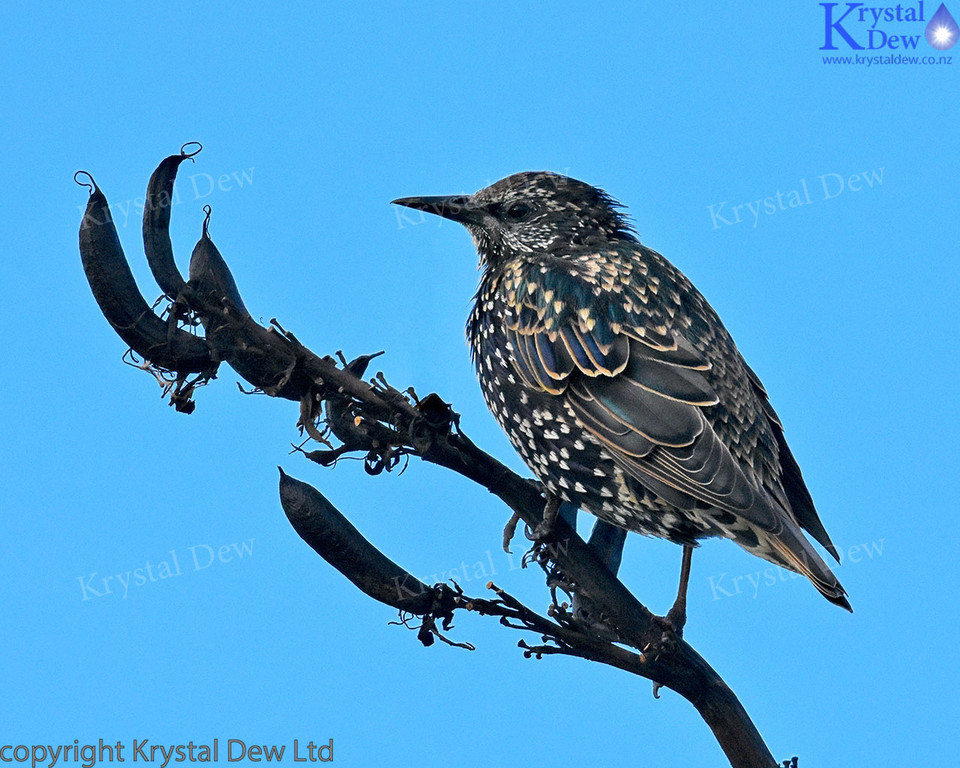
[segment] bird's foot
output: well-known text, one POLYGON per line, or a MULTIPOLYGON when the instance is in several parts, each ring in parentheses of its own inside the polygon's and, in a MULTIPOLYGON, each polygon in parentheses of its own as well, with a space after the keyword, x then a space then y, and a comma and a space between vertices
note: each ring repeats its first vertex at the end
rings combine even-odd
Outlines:
POLYGON ((667 616, 654 616, 653 621, 660 631, 659 637, 645 645, 640 651, 645 661, 657 661, 663 653, 675 650, 678 644, 682 639, 682 626, 678 631, 667 613, 667 616))
POLYGON ((546 501, 543 513, 543 518, 533 531, 530 539, 536 543, 544 543, 551 537, 554 532, 557 517, 560 506, 560 498, 548 492, 546 494, 546 501))
MULTIPOLYGON (((674 604, 665 616, 654 616, 653 621, 659 626, 661 634, 658 639, 646 645, 642 650, 645 657, 656 660, 664 650, 676 645, 683 637, 683 631, 687 620, 685 595, 678 597, 674 604)), ((655 695, 657 690, 655 685, 655 695)))
MULTIPOLYGON (((534 543, 534 548, 549 541, 553 533, 560 506, 560 499, 552 494, 547 493, 542 521, 533 529, 526 534, 527 538, 534 543)), ((504 528, 502 545, 505 552, 510 553, 509 545, 515 536, 517 528, 522 519, 519 513, 514 513, 504 528)))
POLYGON ((663 619, 664 624, 677 637, 682 638, 687 618, 686 607, 686 601, 685 596, 679 597, 663 619))

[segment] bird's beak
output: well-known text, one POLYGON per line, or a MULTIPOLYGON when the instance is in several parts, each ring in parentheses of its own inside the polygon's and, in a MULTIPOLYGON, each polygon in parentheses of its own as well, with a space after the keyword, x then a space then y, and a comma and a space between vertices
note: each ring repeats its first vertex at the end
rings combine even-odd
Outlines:
POLYGON ((482 224, 483 212, 481 208, 476 206, 471 196, 457 195, 450 196, 429 196, 400 198, 392 201, 392 203, 433 214, 465 224, 482 224))

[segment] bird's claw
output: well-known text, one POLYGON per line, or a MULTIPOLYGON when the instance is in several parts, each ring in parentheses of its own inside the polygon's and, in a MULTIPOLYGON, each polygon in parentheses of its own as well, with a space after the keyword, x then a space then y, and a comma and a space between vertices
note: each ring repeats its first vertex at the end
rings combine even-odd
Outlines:
POLYGON ((515 512, 511 517, 505 526, 503 532, 502 545, 504 552, 511 555, 510 544, 515 535, 517 527, 521 520, 520 514, 515 512))

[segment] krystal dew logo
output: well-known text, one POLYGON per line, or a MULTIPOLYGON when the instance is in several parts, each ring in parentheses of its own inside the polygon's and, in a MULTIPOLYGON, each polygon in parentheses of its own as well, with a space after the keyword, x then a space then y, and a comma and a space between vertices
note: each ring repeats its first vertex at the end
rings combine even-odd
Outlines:
MULTIPOLYGON (((819 50, 826 51, 844 50, 888 52, 895 51, 907 53, 917 51, 922 37, 935 50, 944 51, 954 47, 960 38, 960 27, 943 3, 928 19, 924 0, 920 0, 914 5, 906 4, 872 7, 860 2, 834 3, 820 3, 824 16, 824 38, 819 50)), ((918 56, 891 63, 935 63, 935 58, 918 56)), ((848 60, 862 57, 824 57, 824 63, 862 63, 848 60)), ((953 57, 939 57, 947 60, 953 57)), ((877 61, 872 63, 888 63, 877 61)))
POLYGON ((928 43, 937 50, 946 50, 953 47, 960 38, 960 28, 943 3, 931 19, 925 30, 925 37, 928 43))

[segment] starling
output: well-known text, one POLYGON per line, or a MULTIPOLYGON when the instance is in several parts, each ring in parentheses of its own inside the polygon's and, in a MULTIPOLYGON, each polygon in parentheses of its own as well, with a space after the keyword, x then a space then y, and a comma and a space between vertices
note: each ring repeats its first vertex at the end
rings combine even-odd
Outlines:
POLYGON ((619 204, 602 190, 571 178, 547 172, 527 172, 511 175, 472 195, 404 198, 393 202, 465 224, 478 250, 482 275, 467 326, 468 340, 486 403, 526 463, 553 497, 576 506, 617 527, 683 544, 685 575, 689 574, 689 551, 704 537, 725 536, 759 557, 806 576, 829 601, 850 610, 844 589, 801 530, 805 530, 838 560, 836 550, 823 526, 763 385, 744 360, 715 311, 686 277, 660 254, 642 245, 619 204))

